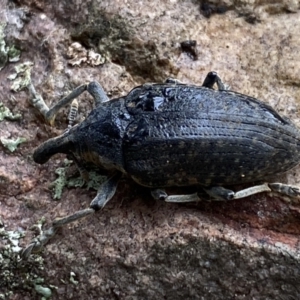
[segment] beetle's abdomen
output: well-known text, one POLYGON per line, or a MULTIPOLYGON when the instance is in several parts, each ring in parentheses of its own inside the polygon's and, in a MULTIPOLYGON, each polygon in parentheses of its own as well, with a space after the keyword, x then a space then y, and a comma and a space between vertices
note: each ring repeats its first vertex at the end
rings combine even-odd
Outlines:
MULTIPOLYGON (((152 110, 144 110, 139 113, 127 129, 127 133, 124 139, 123 150, 126 171, 140 184, 152 187, 202 185, 235 184, 263 179, 271 175, 283 173, 298 164, 300 160, 300 133, 296 128, 267 105, 252 98, 231 92, 218 92, 219 99, 207 97, 206 93, 212 93, 205 88, 202 98, 194 96, 186 98, 182 105, 182 110, 177 110, 180 105, 180 97, 174 100, 177 104, 176 110, 169 107, 174 103, 164 102, 165 107, 162 111, 152 110)), ((215 96, 215 91, 211 90, 215 96)))

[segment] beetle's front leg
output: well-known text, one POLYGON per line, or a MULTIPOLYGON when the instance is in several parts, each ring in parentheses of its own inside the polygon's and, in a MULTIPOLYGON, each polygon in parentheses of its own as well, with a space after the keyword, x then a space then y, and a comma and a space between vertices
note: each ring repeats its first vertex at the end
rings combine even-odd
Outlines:
POLYGON ((59 228, 63 226, 85 217, 96 212, 104 207, 109 200, 113 197, 116 191, 119 179, 122 175, 120 173, 116 173, 100 186, 96 196, 91 203, 89 208, 82 210, 78 211, 73 214, 59 219, 55 219, 52 224, 52 227, 44 231, 32 241, 26 248, 21 251, 21 255, 25 260, 29 257, 31 253, 35 253, 40 251, 43 247, 56 233, 59 228))
POLYGON ((60 101, 50 108, 46 104, 40 94, 37 93, 31 81, 28 86, 28 89, 31 94, 31 102, 34 107, 38 109, 47 121, 52 125, 54 124, 55 118, 59 110, 63 107, 70 103, 85 91, 90 93, 94 99, 96 107, 100 105, 100 104, 109 100, 105 92, 100 84, 96 82, 90 82, 89 84, 85 84, 81 85, 76 88, 68 95, 60 100, 60 101))

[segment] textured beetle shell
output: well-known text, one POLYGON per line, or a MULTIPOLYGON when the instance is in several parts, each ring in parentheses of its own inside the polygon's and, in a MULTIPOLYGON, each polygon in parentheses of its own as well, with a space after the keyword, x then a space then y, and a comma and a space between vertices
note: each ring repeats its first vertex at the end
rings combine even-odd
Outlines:
POLYGON ((199 185, 205 186, 216 185, 229 185, 266 179, 267 177, 285 172, 300 162, 300 132, 288 119, 280 116, 273 108, 254 98, 230 91, 220 91, 207 88, 174 83, 165 84, 148 84, 133 89, 127 96, 102 103, 98 108, 94 109, 84 121, 59 137, 48 140, 34 151, 34 160, 39 163, 44 163, 53 155, 59 152, 71 155, 80 166, 91 166, 108 170, 118 170, 129 175, 139 184, 150 187, 184 186, 199 185))
POLYGON ((126 105, 130 114, 134 115, 134 119, 127 128, 123 146, 125 169, 139 184, 153 187, 164 186, 214 185, 243 183, 263 179, 271 175, 283 173, 298 164, 300 159, 300 132, 290 121, 282 117, 269 106, 258 100, 244 95, 229 91, 219 91, 197 86, 175 85, 154 85, 147 87, 135 88, 126 98, 126 105))

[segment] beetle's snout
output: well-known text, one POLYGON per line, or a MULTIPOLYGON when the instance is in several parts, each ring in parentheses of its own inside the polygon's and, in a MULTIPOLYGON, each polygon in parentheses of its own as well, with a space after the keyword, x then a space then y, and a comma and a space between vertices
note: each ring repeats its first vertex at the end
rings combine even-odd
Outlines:
POLYGON ((62 153, 67 154, 71 152, 73 143, 68 136, 62 135, 48 140, 35 149, 33 156, 34 161, 39 164, 43 164, 47 162, 52 156, 58 153, 62 153))

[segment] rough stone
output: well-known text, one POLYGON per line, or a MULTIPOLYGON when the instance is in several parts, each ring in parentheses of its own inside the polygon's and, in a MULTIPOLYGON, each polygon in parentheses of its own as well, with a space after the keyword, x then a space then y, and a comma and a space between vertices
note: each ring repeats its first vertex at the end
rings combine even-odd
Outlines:
MULTIPOLYGON (((161 81, 168 77, 175 77, 186 83, 201 84, 207 72, 215 70, 233 90, 259 98, 269 103, 300 126, 299 109, 300 20, 299 1, 132 1, 82 1, 0 0, 0 19, 5 23, 5 46, 21 50, 20 61, 14 62, 4 59, 4 66, 0 73, 0 101, 15 114, 21 113, 22 119, 13 121, 5 119, 0 123, 0 135, 12 139, 23 137, 27 140, 12 153, 1 145, 0 160, 0 216, 1 220, 0 261, 0 299, 40 299, 43 291, 51 290, 53 299, 221 299, 298 299, 300 295, 299 240, 299 203, 289 202, 274 195, 259 195, 228 203, 201 203, 189 205, 166 204, 154 201, 146 190, 127 181, 122 182, 114 199, 98 214, 61 229, 40 254, 35 255, 27 262, 18 262, 16 230, 26 235, 18 244, 25 247, 37 232, 29 230, 31 226, 44 218, 48 227, 54 218, 65 215, 88 206, 96 192, 80 188, 66 189, 60 201, 53 200, 49 184, 56 179, 55 170, 63 165, 64 156, 58 156, 41 166, 35 164, 31 156, 35 147, 45 140, 56 135, 66 128, 67 107, 56 118, 55 127, 50 127, 28 102, 28 91, 13 92, 8 77, 15 72, 15 66, 28 61, 33 63, 31 74, 32 81, 49 106, 80 84, 94 80, 100 81, 110 97, 118 97, 127 93, 136 85, 149 81, 161 81), (95 64, 83 59, 79 66, 74 65, 68 51, 74 43, 79 43, 86 50, 102 56, 104 64, 95 64), (181 49, 181 41, 196 40, 197 61, 181 49)), ((300 168, 298 167, 277 180, 300 185, 300 168)), ((92 109, 91 96, 80 96, 80 119, 92 109)))

